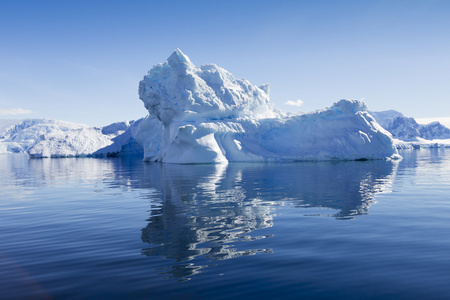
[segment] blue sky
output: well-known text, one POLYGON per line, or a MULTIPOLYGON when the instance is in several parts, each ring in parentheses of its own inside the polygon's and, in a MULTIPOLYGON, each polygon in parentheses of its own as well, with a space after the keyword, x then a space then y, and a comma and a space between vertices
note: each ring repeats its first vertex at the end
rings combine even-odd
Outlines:
POLYGON ((450 1, 394 1, 341 1, 337 0, 297 1, 99 1, 8 1, 0 0, 0 118, 52 118, 99 126, 118 121, 136 119, 146 115, 146 111, 138 97, 138 83, 153 65, 164 61, 178 47, 197 65, 214 63, 226 69, 239 78, 243 77, 256 85, 271 83, 271 100, 279 109, 309 111, 326 107, 340 99, 363 99, 371 110, 395 109, 408 116, 425 118, 450 117, 450 1), (286 101, 296 101, 300 99, 304 102, 301 107, 285 105, 286 101))

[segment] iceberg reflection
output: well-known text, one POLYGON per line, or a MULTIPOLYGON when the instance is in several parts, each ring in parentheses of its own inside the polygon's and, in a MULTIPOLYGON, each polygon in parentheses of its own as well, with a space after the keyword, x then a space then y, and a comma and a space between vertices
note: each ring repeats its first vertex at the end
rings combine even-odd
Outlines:
POLYGON ((124 198, 120 205, 125 205, 130 191, 137 197, 149 199, 150 207, 147 223, 141 230, 141 241, 145 243, 141 254, 174 260, 157 271, 164 276, 185 279, 220 261, 241 256, 276 251, 274 243, 266 239, 277 234, 276 228, 272 228, 276 220, 276 213, 282 213, 281 206, 297 207, 294 216, 315 215, 325 215, 340 219, 353 219, 367 213, 377 194, 390 192, 399 161, 362 161, 275 163, 246 163, 190 165, 179 165, 144 163, 138 159, 65 159, 31 160, 15 157, 6 157, 0 161, 1 166, 15 165, 3 174, 4 179, 19 178, 13 181, 17 186, 9 189, 7 196, 17 200, 19 196, 29 200, 38 199, 32 195, 37 189, 23 189, 29 186, 67 186, 74 189, 83 188, 95 193, 108 190, 124 198), (318 213, 316 208, 326 208, 318 213))
MULTIPOLYGON (((212 260, 222 260, 244 255, 250 255, 260 252, 271 252, 271 249, 237 249, 232 243, 239 241, 249 241, 269 237, 269 235, 255 236, 250 234, 255 230, 273 226, 273 207, 259 199, 253 199, 246 196, 246 191, 234 183, 240 177, 235 173, 229 171, 227 165, 159 165, 151 164, 146 166, 145 172, 149 181, 155 183, 155 180, 160 183, 160 201, 152 201, 152 207, 148 225, 142 229, 142 241, 151 244, 150 248, 143 249, 143 253, 150 256, 161 256, 181 262, 192 260, 198 256, 205 256, 212 260)), ((185 277, 196 273, 200 267, 192 264, 185 264, 185 268, 175 267, 168 271, 174 277, 185 277)))
POLYGON ((213 261, 221 260, 259 253, 272 253, 272 248, 254 249, 251 243, 240 243, 271 237, 269 233, 258 235, 256 231, 273 226, 275 211, 280 205, 290 205, 294 207, 322 207, 339 210, 333 216, 339 219, 351 219, 368 212, 369 207, 374 201, 375 193, 389 192, 395 174, 398 162, 392 161, 351 161, 347 162, 320 162, 211 165, 171 165, 149 164, 144 165, 143 186, 155 188, 158 193, 151 196, 151 210, 147 226, 142 229, 142 241, 151 246, 142 250, 144 255, 157 256, 175 260, 174 266, 160 271, 167 276, 185 279, 197 273, 213 261))

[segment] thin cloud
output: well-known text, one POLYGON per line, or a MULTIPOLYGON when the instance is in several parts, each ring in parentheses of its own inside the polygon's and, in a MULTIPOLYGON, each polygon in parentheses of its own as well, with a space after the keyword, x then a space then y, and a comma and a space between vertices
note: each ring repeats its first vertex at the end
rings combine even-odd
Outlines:
POLYGON ((302 100, 298 99, 299 100, 293 101, 291 100, 284 103, 286 105, 294 106, 298 107, 302 106, 304 102, 302 100))
POLYGON ((34 111, 26 109, 20 108, 11 108, 3 109, 5 108, 0 108, 0 115, 21 115, 34 113, 34 111))

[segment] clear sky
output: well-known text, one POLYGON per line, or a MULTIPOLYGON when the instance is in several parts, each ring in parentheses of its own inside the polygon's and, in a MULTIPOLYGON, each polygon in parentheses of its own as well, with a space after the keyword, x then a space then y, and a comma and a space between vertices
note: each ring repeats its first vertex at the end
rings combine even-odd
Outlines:
POLYGON ((408 116, 425 118, 450 117, 450 1, 416 0, 350 1, 331 0, 289 1, 232 1, 118 1, 0 0, 0 118, 51 118, 99 126, 118 121, 137 119, 146 115, 146 111, 138 97, 138 83, 153 65, 164 61, 178 47, 197 65, 214 63, 226 69, 239 78, 243 77, 256 85, 271 83, 271 99, 276 107, 290 111, 310 111, 327 107, 339 99, 363 99, 372 111, 395 109, 408 116), (298 100, 304 101, 301 107, 286 105, 298 100))

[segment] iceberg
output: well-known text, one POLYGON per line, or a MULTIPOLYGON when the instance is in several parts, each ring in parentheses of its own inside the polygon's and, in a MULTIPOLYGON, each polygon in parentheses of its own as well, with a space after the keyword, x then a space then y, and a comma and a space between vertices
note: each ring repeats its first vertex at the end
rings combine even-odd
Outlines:
POLYGON ((363 102, 355 100, 340 100, 329 108, 311 113, 291 116, 273 107, 269 99, 269 85, 255 86, 245 79, 237 79, 229 72, 213 64, 196 67, 184 53, 177 49, 171 55, 166 62, 154 66, 139 84, 139 96, 149 114, 138 131, 144 148, 144 160, 168 163, 210 163, 266 161, 343 160, 380 159, 399 157, 391 135, 377 123, 367 111, 367 107, 363 102))
POLYGON ((255 86, 245 79, 237 79, 228 71, 213 64, 195 66, 187 56, 177 48, 165 62, 155 65, 139 83, 139 96, 148 112, 147 117, 134 121, 119 122, 100 128, 54 120, 21 120, 0 122, 0 153, 25 152, 34 158, 49 157, 110 156, 139 155, 146 161, 183 164, 192 163, 258 162, 263 161, 308 161, 386 159, 399 157, 391 134, 378 124, 368 111, 364 103, 357 100, 340 100, 327 109, 301 114, 288 114, 274 107, 270 100, 268 84, 255 86))

